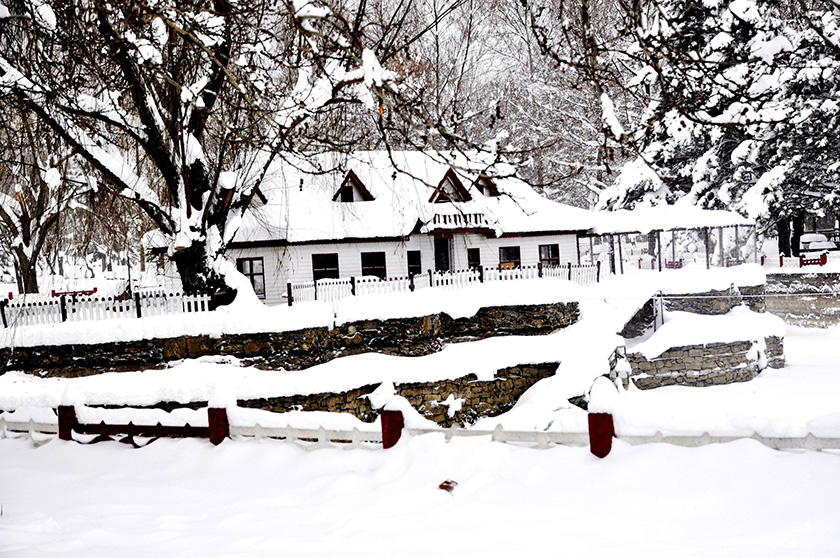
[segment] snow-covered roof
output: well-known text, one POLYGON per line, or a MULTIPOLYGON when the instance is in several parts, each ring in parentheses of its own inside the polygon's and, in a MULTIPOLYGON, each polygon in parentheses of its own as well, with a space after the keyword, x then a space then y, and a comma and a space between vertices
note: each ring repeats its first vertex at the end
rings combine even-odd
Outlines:
POLYGON ((425 233, 438 229, 490 230, 497 235, 558 231, 588 230, 596 223, 592 212, 545 199, 524 182, 513 177, 513 169, 496 166, 488 173, 499 196, 486 196, 474 184, 488 167, 464 157, 451 158, 424 152, 381 152, 319 155, 291 163, 285 161, 272 164, 260 188, 268 202, 248 212, 233 242, 276 241, 294 243, 358 239, 407 237, 416 230, 425 233), (458 202, 432 203, 433 196, 451 168, 471 199, 458 202), (341 202, 335 196, 351 169, 374 199, 370 201, 341 202))
POLYGON ((595 225, 592 232, 598 234, 610 234, 636 232, 644 234, 656 230, 689 229, 694 228, 732 226, 736 225, 751 226, 756 223, 752 220, 748 219, 735 212, 718 210, 707 210, 696 206, 679 204, 653 207, 638 207, 632 210, 600 211, 594 214, 595 225))

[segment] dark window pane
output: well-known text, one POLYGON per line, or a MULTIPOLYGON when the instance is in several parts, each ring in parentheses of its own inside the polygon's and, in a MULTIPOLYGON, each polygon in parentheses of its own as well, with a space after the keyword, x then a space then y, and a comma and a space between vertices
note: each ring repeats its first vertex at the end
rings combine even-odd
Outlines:
POLYGON ((516 268, 521 266, 520 251, 520 247, 517 246, 513 247, 500 247, 499 252, 500 268, 516 268))
POLYGON ((331 278, 335 279, 339 278, 338 253, 331 253, 329 254, 312 254, 312 260, 313 280, 317 280, 327 278, 331 278))
POLYGON ((409 275, 417 275, 422 273, 421 251, 408 251, 407 253, 408 271, 409 275))
POLYGON ((265 298, 265 282, 263 258, 239 258, 236 263, 237 269, 247 277, 251 283, 256 295, 260 298, 265 298))
POLYGON ((480 249, 476 248, 471 248, 467 250, 468 266, 470 268, 478 268, 481 264, 480 253, 480 249))
POLYGON ((386 278, 386 263, 385 252, 368 252, 364 253, 361 253, 361 258, 362 276, 376 276, 382 279, 386 278))
POLYGON ((559 244, 552 244, 550 245, 539 245, 539 252, 540 262, 545 266, 559 266, 559 244))

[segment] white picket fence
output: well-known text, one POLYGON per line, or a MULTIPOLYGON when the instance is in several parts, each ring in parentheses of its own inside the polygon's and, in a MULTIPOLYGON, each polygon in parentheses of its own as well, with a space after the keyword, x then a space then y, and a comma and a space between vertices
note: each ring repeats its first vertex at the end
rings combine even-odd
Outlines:
POLYGON ((462 270, 431 272, 424 273, 409 277, 390 277, 382 279, 374 276, 354 277, 343 279, 321 279, 314 281, 287 284, 287 301, 290 306, 299 302, 323 301, 334 305, 339 301, 350 296, 407 292, 429 287, 459 290, 473 284, 494 281, 509 281, 546 278, 566 279, 585 286, 597 283, 600 278, 600 264, 588 265, 577 265, 568 264, 559 266, 526 266, 508 269, 488 268, 474 268, 462 270))
POLYGON ((145 317, 210 311, 210 297, 206 295, 198 295, 190 296, 178 293, 163 294, 159 293, 136 293, 132 299, 120 299, 115 297, 76 296, 68 295, 46 299, 40 297, 35 302, 24 298, 15 300, 3 301, 0 310, 4 327, 16 327, 58 323, 145 317))

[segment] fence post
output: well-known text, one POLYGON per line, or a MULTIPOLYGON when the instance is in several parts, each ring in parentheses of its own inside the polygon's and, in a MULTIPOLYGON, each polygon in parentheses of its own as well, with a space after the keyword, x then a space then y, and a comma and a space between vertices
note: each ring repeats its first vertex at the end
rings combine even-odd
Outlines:
POLYGON ((140 294, 139 292, 135 292, 133 297, 135 305, 136 316, 138 319, 142 317, 141 301, 140 294))
POLYGON ((414 274, 410 272, 409 277, 409 288, 410 292, 414 292, 415 290, 414 278, 414 274))
POLYGON ((226 408, 216 408, 208 407, 209 434, 209 438, 212 444, 217 445, 221 444, 225 438, 230 437, 230 427, 226 408))
POLYGON ((313 280, 314 288, 314 300, 318 301, 318 291, 317 280, 313 280))
POLYGON ((600 282, 601 260, 600 262, 600 260, 596 262, 596 283, 600 282))
POLYGON ((351 296, 356 296, 356 280, 355 276, 351 276, 350 278, 351 292, 351 296))
POLYGON ((538 262, 537 266, 538 272, 538 277, 541 278, 543 277, 543 266, 542 262, 538 262))
POLYGON ((68 441, 72 440, 72 430, 76 423, 76 416, 75 407, 70 405, 60 405, 58 408, 58 435, 59 439, 68 441))
POLYGON ((293 305, 292 284, 289 282, 287 282, 287 294, 288 306, 292 306, 293 305))
POLYGON ((804 255, 800 254, 799 259, 799 266, 800 268, 804 267, 804 262, 805 258, 804 255))
POLYGON ((62 294, 59 301, 60 305, 61 319, 62 323, 67 321, 67 317, 66 296, 62 294))
POLYGON ((0 303, 0 317, 2 317, 2 321, 4 328, 8 328, 8 323, 6 313, 6 308, 9 302, 8 300, 2 300, 0 303))
POLYGON ((484 282, 484 268, 482 264, 477 267, 479 276, 479 282, 482 283, 484 282))
POLYGON ((387 449, 393 447, 399 441, 404 425, 404 418, 401 411, 386 411, 381 412, 381 424, 383 445, 383 449, 387 449))
POLYGON ((434 287, 435 286, 433 280, 433 273, 431 269, 428 269, 429 280, 430 282, 430 287, 434 287))
POLYGON ((783 266, 784 255, 782 254, 780 254, 779 259, 779 267, 782 268, 783 266))
POLYGON ((589 436, 590 448, 591 453, 600 458, 606 457, 611 452, 612 439, 615 435, 613 418, 612 414, 606 413, 588 413, 589 436))
POLYGON ((572 279, 572 265, 571 261, 567 263, 568 267, 568 280, 571 281, 572 279))

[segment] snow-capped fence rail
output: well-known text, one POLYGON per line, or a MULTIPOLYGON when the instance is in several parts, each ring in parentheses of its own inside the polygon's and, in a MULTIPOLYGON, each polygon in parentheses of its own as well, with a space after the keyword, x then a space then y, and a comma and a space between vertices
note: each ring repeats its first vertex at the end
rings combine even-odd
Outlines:
POLYGON ((447 440, 457 437, 485 437, 494 442, 525 444, 544 449, 552 445, 589 446, 591 451, 600 457, 605 457, 610 451, 612 439, 618 439, 632 445, 662 443, 691 448, 743 440, 754 440, 772 449, 781 450, 801 449, 814 451, 829 450, 840 450, 840 437, 818 437, 812 434, 801 437, 785 437, 763 436, 759 434, 736 436, 703 434, 672 436, 657 432, 651 435, 624 435, 615 433, 611 415, 600 413, 589 413, 589 428, 587 432, 525 431, 509 431, 499 425, 493 430, 464 429, 456 426, 449 428, 406 428, 401 411, 382 411, 379 430, 329 430, 322 427, 316 429, 231 425, 228 420, 227 410, 223 408, 208 408, 208 426, 192 426, 188 424, 176 426, 156 424, 150 425, 92 423, 83 425, 76 418, 76 406, 59 406, 58 424, 32 421, 9 421, 0 415, 0 439, 10 432, 56 434, 63 440, 73 440, 73 433, 95 435, 101 441, 121 434, 132 442, 134 436, 153 438, 166 437, 188 437, 207 438, 217 446, 227 437, 246 437, 280 439, 304 443, 311 449, 330 447, 336 444, 345 447, 368 447, 380 444, 386 449, 396 444, 403 435, 414 436, 429 434, 443 434, 447 440))
POLYGON ((59 293, 55 298, 28 301, 24 298, 0 301, 0 319, 5 328, 13 327, 69 322, 168 315, 184 313, 203 312, 210 310, 210 297, 206 295, 186 295, 178 293, 138 293, 131 298, 78 296, 59 293))
POLYGON ((551 266, 538 265, 517 267, 505 269, 477 267, 463 270, 435 271, 402 277, 391 277, 381 278, 374 276, 352 277, 345 279, 323 279, 300 283, 287 283, 287 302, 290 307, 296 302, 324 301, 333 304, 346 297, 370 294, 380 294, 402 292, 413 292, 421 288, 434 287, 455 290, 464 288, 472 284, 488 282, 546 278, 561 278, 586 286, 600 282, 601 263, 597 262, 591 265, 574 265, 570 263, 565 265, 551 266))

